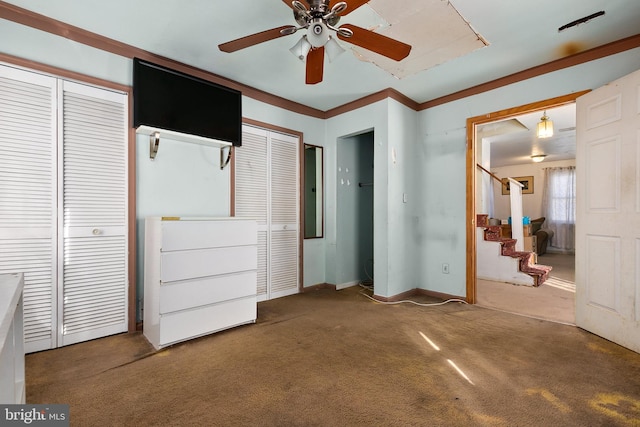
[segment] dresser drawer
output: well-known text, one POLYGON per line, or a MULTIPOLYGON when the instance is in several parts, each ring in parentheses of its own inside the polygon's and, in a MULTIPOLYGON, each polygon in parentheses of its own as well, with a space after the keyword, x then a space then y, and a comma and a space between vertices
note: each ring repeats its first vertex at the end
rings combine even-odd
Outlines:
POLYGON ((239 298, 256 295, 257 279, 257 271, 249 271, 230 275, 216 276, 160 285, 160 314, 166 314, 172 312, 239 298))
POLYGON ((234 300, 222 303, 160 316, 160 347, 240 325, 255 322, 257 315, 257 302, 256 297, 247 297, 242 299, 234 300))
POLYGON ((194 278, 199 278, 257 269, 257 246, 238 246, 234 247, 168 252, 161 253, 161 282, 169 282, 194 278))
POLYGON ((218 247, 232 246, 253 245, 257 244, 257 222, 252 220, 240 220, 228 219, 230 220, 210 221, 189 220, 185 221, 161 221, 162 235, 161 248, 162 252, 190 249, 219 248, 218 247))

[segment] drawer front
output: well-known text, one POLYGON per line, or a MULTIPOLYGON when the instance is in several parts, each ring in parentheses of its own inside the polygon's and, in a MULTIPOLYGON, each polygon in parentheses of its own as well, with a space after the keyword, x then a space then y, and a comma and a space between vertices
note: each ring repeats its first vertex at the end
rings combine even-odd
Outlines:
POLYGON ((256 295, 257 281, 257 274, 255 270, 231 275, 216 276, 180 282, 174 282, 160 286, 160 314, 166 314, 172 312, 226 301, 256 295))
POLYGON ((161 254, 161 282, 168 282, 219 275, 257 269, 257 246, 240 246, 236 247, 169 252, 161 254))
POLYGON ((257 312, 257 303, 255 297, 248 297, 243 299, 235 300, 223 303, 161 316, 160 323, 160 346, 164 346, 181 341, 226 329, 243 324, 255 322, 257 312))
POLYGON ((161 245, 162 251, 166 251, 233 246, 253 245, 257 244, 257 225, 256 221, 250 220, 223 220, 215 221, 213 220, 209 221, 162 221, 162 240, 161 245))

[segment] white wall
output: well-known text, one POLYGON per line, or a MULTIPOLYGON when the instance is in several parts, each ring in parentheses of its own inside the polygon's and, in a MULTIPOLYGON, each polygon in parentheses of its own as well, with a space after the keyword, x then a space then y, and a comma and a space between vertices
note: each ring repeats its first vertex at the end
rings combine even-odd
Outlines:
MULTIPOLYGON (((533 176, 534 190, 533 194, 523 194, 523 216, 528 216, 532 219, 538 218, 542 216, 542 197, 544 185, 544 168, 567 166, 575 166, 575 159, 561 161, 551 162, 532 163, 494 168, 490 169, 495 175, 501 178, 512 177, 533 176)), ((501 195, 501 185, 494 180, 492 180, 494 187, 494 217, 506 220, 510 215, 510 195, 501 195)))

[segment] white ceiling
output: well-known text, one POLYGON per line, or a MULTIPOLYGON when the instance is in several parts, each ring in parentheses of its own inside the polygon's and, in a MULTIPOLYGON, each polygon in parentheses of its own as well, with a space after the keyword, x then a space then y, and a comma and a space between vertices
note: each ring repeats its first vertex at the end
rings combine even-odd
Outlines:
MULTIPOLYGON (((540 0, 534 1, 512 0, 453 0, 449 2, 474 31, 479 34, 488 46, 456 53, 453 46, 436 46, 440 38, 426 36, 418 38, 425 45, 411 52, 444 51, 445 62, 400 79, 374 64, 358 59, 347 42, 339 41, 349 51, 331 63, 325 62, 324 82, 316 85, 304 85, 304 64, 289 52, 301 34, 283 37, 232 53, 221 53, 216 45, 247 35, 284 25, 295 24, 291 8, 279 0, 33 0, 9 0, 7 2, 87 30, 202 69, 269 93, 324 111, 388 88, 395 89, 417 102, 421 103, 576 53, 637 34, 640 28, 640 0, 540 0), (560 26, 604 9, 606 15, 562 32, 557 32, 560 26)), ((394 14, 400 18, 390 26, 394 34, 417 31, 416 26, 425 25, 433 30, 433 24, 412 17, 430 13, 433 0, 371 0, 370 5, 366 5, 343 18, 340 23, 350 23, 367 28, 379 27, 375 8, 383 9, 391 4, 408 12, 394 14)), ((448 31, 447 26, 436 31, 448 31)), ((411 54, 405 61, 414 60, 411 54)))
POLYGON ((554 129, 554 134, 551 138, 539 139, 536 134, 536 127, 542 116, 544 111, 521 115, 511 119, 494 122, 480 126, 478 130, 478 135, 481 139, 483 144, 490 143, 490 160, 491 168, 497 167, 531 163, 531 156, 541 154, 546 156, 544 162, 560 161, 575 158, 576 148, 576 109, 574 103, 546 110, 546 114, 553 123, 554 129))

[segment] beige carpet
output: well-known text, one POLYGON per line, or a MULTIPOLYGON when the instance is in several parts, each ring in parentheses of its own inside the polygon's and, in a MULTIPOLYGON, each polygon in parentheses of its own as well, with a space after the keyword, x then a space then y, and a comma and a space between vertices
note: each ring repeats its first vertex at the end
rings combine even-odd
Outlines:
POLYGON ((71 426, 440 426, 533 426, 640 426, 640 355, 574 327, 457 303, 428 307, 407 304, 383 305, 361 296, 359 287, 338 291, 322 290, 260 303, 258 307, 258 322, 154 352, 142 335, 120 335, 26 356, 27 403, 69 403, 71 426))
POLYGON ((574 259, 573 255, 557 254, 547 254, 538 257, 538 264, 549 265, 553 267, 549 279, 540 287, 521 286, 505 283, 479 279, 477 285, 477 304, 483 307, 502 311, 571 325, 575 324, 575 308, 574 259))

